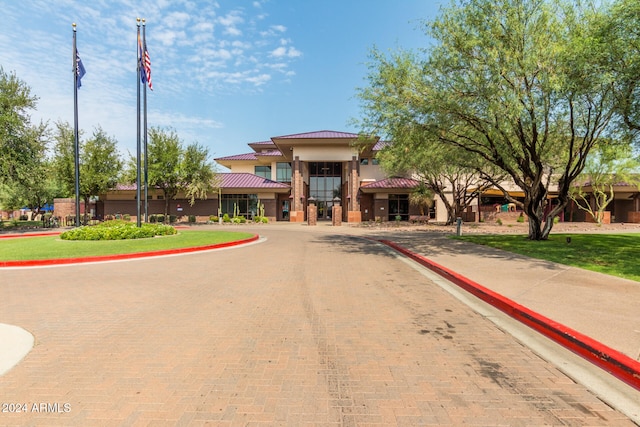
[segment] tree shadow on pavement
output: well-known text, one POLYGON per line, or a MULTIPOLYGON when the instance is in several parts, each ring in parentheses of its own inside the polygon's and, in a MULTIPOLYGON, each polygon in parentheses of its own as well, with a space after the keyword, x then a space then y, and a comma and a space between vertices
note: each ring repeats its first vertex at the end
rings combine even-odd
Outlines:
POLYGON ((393 254, 384 246, 380 244, 379 239, 368 236, 359 236, 340 234, 319 235, 313 242, 322 244, 323 245, 332 245, 337 250, 347 253, 359 253, 369 255, 373 255, 393 257, 393 254))
POLYGON ((384 250, 378 243, 382 241, 387 240, 405 248, 410 251, 437 262, 437 258, 445 256, 450 258, 476 256, 488 263, 492 260, 501 261, 515 261, 527 264, 532 267, 539 267, 553 271, 559 271, 568 267, 547 261, 533 258, 461 240, 451 239, 449 233, 416 230, 409 232, 405 231, 393 232, 370 233, 365 236, 339 235, 327 235, 317 237, 319 242, 334 244, 340 250, 351 253, 356 252, 389 256, 393 256, 388 250, 384 250))

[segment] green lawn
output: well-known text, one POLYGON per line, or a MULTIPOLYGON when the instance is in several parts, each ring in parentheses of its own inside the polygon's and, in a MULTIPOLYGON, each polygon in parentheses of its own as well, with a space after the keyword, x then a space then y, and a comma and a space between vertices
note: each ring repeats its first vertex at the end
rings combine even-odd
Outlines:
POLYGON ((640 234, 552 234, 547 241, 531 241, 521 235, 469 235, 454 238, 500 249, 534 258, 546 260, 633 280, 640 281, 640 234), (571 237, 571 242, 567 243, 567 237, 571 237))
POLYGON ((179 230, 177 235, 141 239, 109 241, 63 241, 57 236, 6 238, 0 239, 0 261, 31 260, 68 258, 144 252, 171 249, 202 246, 224 243, 248 238, 254 235, 253 233, 217 231, 201 231, 179 230))

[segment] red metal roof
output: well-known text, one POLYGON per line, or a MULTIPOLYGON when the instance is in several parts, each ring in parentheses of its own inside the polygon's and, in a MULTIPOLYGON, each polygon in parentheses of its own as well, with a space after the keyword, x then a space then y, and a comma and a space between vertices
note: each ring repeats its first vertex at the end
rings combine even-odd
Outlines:
POLYGON ((117 184, 114 189, 117 190, 121 191, 136 190, 137 186, 134 182, 133 184, 117 184))
POLYGON ((339 132, 335 131, 325 130, 312 132, 303 133, 274 137, 271 139, 344 139, 342 138, 350 139, 354 139, 359 137, 359 135, 354 133, 339 132))
POLYGON ((253 152, 249 153, 234 155, 223 157, 217 158, 215 159, 216 161, 221 160, 253 160, 253 161, 257 160, 256 155, 257 153, 253 152))
POLYGON ((221 188, 225 189, 234 188, 257 188, 280 189, 290 189, 289 185, 261 177, 248 173, 221 173, 222 181, 221 188))
MULTIPOLYGON (((222 180, 221 181, 221 188, 224 189, 232 188, 236 189, 245 188, 286 189, 290 189, 289 185, 261 177, 248 173, 218 173, 222 180)), ((127 191, 136 190, 136 183, 130 184, 117 184, 114 190, 127 191)))
POLYGON ((377 142, 372 149, 372 151, 378 151, 382 150, 385 146, 389 145, 391 143, 388 141, 383 141, 381 140, 377 142))
POLYGON ((410 189, 414 188, 419 185, 419 182, 413 179, 409 178, 392 177, 367 184, 365 184, 360 188, 367 189, 410 189))
POLYGON ((280 150, 270 150, 263 152, 255 153, 256 156, 274 156, 279 157, 277 156, 282 156, 282 154, 280 150))

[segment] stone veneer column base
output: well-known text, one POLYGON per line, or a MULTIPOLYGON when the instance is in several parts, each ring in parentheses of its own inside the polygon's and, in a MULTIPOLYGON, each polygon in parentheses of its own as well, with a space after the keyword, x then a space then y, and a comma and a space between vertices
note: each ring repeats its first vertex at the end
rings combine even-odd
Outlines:
POLYGON ((298 223, 300 222, 304 222, 304 211, 290 211, 290 216, 289 221, 298 223))
POLYGON ((362 220, 362 216, 360 211, 349 211, 348 214, 348 222, 351 223, 360 223, 362 220))

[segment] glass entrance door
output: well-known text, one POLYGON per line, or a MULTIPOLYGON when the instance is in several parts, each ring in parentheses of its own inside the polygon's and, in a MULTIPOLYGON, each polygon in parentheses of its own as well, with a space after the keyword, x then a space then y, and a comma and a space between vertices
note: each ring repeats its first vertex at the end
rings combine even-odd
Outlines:
POLYGON ((330 219, 333 203, 333 199, 340 196, 340 192, 342 181, 342 164, 339 162, 309 162, 309 195, 316 199, 318 215, 318 219, 330 219))

